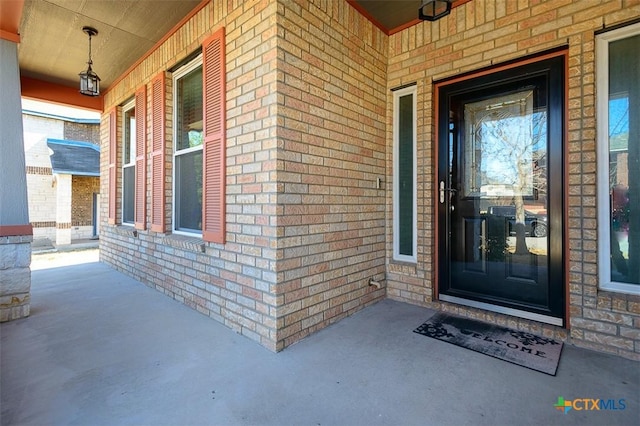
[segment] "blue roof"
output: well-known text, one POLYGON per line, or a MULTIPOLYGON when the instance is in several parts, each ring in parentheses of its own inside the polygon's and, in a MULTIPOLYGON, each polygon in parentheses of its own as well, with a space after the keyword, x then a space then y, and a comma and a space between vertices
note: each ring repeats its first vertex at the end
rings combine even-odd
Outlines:
POLYGON ((54 153, 50 156, 53 172, 55 173, 76 175, 83 176, 100 176, 100 147, 91 143, 85 142, 55 139, 47 139, 47 145, 54 153))

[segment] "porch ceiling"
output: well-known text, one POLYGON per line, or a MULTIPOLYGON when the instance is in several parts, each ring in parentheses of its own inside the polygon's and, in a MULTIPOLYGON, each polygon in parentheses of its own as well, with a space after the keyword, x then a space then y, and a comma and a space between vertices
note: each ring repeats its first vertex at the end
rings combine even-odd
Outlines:
POLYGON ((366 16, 386 33, 392 33, 396 30, 401 29, 418 22, 418 10, 422 0, 354 0, 350 2, 365 16, 366 16))
MULTIPOLYGON (((85 70, 88 57, 88 37, 82 30, 82 26, 92 26, 100 32, 92 40, 93 69, 101 77, 101 91, 105 91, 129 68, 152 48, 178 23, 206 0, 0 0, 6 2, 24 3, 18 29, 20 36, 18 53, 21 76, 61 86, 67 89, 76 89, 78 85, 78 73, 85 70)), ((385 1, 369 0, 347 0, 358 10, 386 32, 408 25, 415 21, 420 0, 389 0, 385 1)))
POLYGON ((86 69, 88 56, 88 37, 82 30, 82 26, 92 26, 100 32, 92 40, 93 69, 101 78, 101 88, 106 89, 138 59, 153 47, 170 29, 199 4, 201 0, 168 1, 164 0, 120 1, 86 0, 25 0, 24 7, 19 29, 21 38, 18 50, 21 75, 70 87, 78 87, 78 73, 86 69))

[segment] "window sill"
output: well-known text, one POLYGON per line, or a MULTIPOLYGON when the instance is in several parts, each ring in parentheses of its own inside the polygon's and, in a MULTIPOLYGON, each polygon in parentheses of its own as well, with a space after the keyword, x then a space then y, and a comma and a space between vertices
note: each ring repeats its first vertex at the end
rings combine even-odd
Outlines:
POLYGON ((635 297, 640 297, 640 285, 635 284, 617 283, 610 283, 606 284, 601 284, 598 289, 603 292, 609 292, 621 295, 625 295, 635 297))
POLYGON ((390 261, 390 264, 395 264, 400 266, 417 267, 417 261, 409 260, 405 260, 392 258, 390 261))
POLYGON ((199 238, 185 236, 173 234, 169 234, 162 238, 162 243, 174 248, 182 249, 191 251, 204 253, 206 246, 203 240, 199 238))
POLYGON ((113 232, 119 235, 137 238, 138 234, 138 230, 133 227, 134 226, 120 225, 115 225, 113 228, 113 232))

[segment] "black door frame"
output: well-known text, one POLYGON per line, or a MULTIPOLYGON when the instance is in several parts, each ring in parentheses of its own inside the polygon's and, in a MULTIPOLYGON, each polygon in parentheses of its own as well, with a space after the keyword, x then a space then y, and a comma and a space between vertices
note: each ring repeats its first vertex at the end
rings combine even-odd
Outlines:
POLYGON ((454 302, 522 317, 567 327, 569 314, 568 299, 568 259, 567 204, 566 199, 568 179, 566 147, 567 136, 568 52, 566 46, 540 54, 534 55, 439 81, 434 83, 434 149, 435 167, 433 192, 436 233, 435 238, 436 249, 434 299, 454 302), (564 64, 561 85, 563 87, 561 111, 562 117, 560 121, 562 138, 560 158, 555 158, 562 169, 562 183, 557 195, 562 201, 561 214, 552 219, 551 228, 562 231, 561 242, 562 247, 553 247, 557 253, 561 253, 562 259, 554 264, 554 273, 562 277, 562 289, 561 294, 556 295, 556 303, 561 303, 562 316, 558 322, 552 322, 545 319, 536 314, 527 315, 527 312, 471 301, 458 301, 440 293, 441 286, 449 279, 448 273, 447 254, 448 244, 446 220, 441 220, 442 206, 439 201, 440 193, 439 183, 443 174, 449 172, 441 170, 441 164, 447 164, 447 152, 442 152, 440 129, 449 129, 449 117, 440 111, 440 103, 449 101, 441 98, 442 94, 442 89, 468 80, 485 78, 518 68, 526 70, 528 65, 534 64, 560 57, 564 64))

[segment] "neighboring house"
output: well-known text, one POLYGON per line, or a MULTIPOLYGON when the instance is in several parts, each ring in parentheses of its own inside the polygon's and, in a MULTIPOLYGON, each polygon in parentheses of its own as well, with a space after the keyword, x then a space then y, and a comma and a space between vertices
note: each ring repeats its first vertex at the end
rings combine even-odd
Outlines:
POLYGON ((458 1, 449 15, 435 22, 423 22, 386 33, 345 0, 319 1, 270 0, 258 2, 208 2, 105 92, 102 125, 101 191, 102 197, 101 260, 275 351, 385 297, 543 334, 566 342, 635 359, 640 359, 639 179, 627 179, 626 164, 638 164, 638 110, 640 6, 631 1, 458 1), (617 184, 629 185, 621 202, 626 212, 624 227, 613 227, 617 213, 609 206, 610 189, 617 184), (544 233, 521 229, 527 210, 548 227, 544 233), (490 214, 507 205, 511 215, 490 214), (609 163, 610 150, 620 160, 609 163), (607 122, 620 125, 610 133, 607 122))
POLYGON ((98 209, 100 177, 99 119, 78 119, 58 116, 35 111, 23 110, 23 123, 29 209, 29 215, 33 231, 34 247, 68 245, 74 240, 98 238, 98 209))

